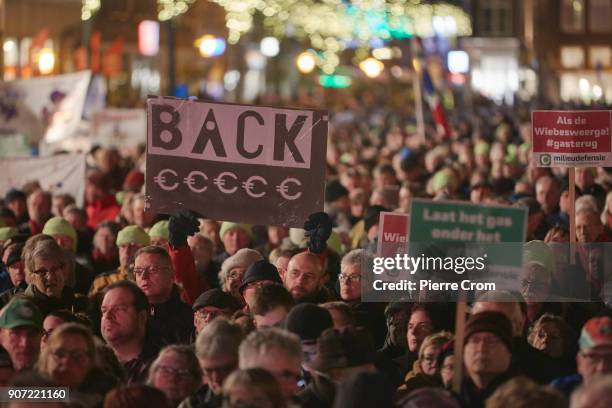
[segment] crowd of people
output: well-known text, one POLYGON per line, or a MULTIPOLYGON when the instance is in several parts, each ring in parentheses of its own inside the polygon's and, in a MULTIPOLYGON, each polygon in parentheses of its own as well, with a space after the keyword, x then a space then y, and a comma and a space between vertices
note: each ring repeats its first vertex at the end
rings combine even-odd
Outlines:
POLYGON ((606 242, 612 241, 612 168, 576 168, 576 263, 559 262, 568 252, 556 253, 550 244, 570 241, 568 169, 535 167, 530 164, 531 139, 529 122, 519 112, 490 106, 478 108, 474 116, 450 117, 450 134, 430 124, 420 136, 409 115, 389 109, 381 98, 366 91, 358 103, 350 98, 333 102, 328 147, 324 213, 313 213, 302 229, 271 225, 250 225, 206 218, 206 207, 164 215, 145 211, 144 176, 146 154, 141 146, 124 155, 116 148, 96 147, 89 152, 84 197, 44 190, 36 180, 5 192, 0 207, 0 244, 2 267, 0 275, 0 387, 57 386, 69 388, 69 400, 44 406, 103 407, 259 408, 458 407, 612 407, 612 316, 606 283, 612 267, 606 260, 606 242), (475 204, 521 206, 529 209, 525 245, 533 263, 519 293, 496 291, 484 293, 468 305, 469 313, 463 331, 461 361, 455 361, 456 303, 398 301, 386 303, 361 301, 370 272, 365 268, 376 246, 381 211, 407 212, 414 197, 436 200, 464 200, 475 204), (588 287, 589 302, 540 302, 553 280, 569 273, 582 276, 588 287))

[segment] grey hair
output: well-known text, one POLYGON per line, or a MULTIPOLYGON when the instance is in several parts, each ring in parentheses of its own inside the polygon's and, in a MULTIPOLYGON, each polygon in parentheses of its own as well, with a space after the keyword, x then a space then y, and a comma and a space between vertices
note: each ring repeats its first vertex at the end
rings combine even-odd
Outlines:
POLYGON ((165 347, 160 351, 157 357, 151 365, 149 369, 147 384, 152 385, 154 381, 154 376, 156 371, 163 356, 170 353, 175 353, 185 358, 187 363, 187 367, 193 378, 193 392, 197 389, 201 382, 202 376, 202 371, 198 361, 194 353, 192 346, 181 344, 173 344, 165 347))
POLYGON ((215 319, 202 329, 197 338, 195 344, 195 348, 196 356, 201 359, 220 355, 238 358, 238 351, 241 343, 244 337, 244 333, 239 326, 224 319, 215 319))
POLYGON ((302 352, 300 340, 298 336, 285 330, 277 328, 267 328, 254 331, 244 340, 239 349, 239 367, 243 369, 256 367, 259 357, 267 354, 273 350, 277 350, 302 361, 302 352))
POLYGON ((363 265, 369 265, 371 258, 367 253, 365 249, 354 249, 344 255, 341 261, 341 272, 347 267, 354 264, 363 265))

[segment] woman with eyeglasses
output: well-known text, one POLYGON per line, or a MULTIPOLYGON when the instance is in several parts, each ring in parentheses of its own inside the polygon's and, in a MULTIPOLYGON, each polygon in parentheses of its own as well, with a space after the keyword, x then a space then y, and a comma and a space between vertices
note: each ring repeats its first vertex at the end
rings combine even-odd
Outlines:
POLYGON ((164 392, 170 402, 172 407, 177 407, 181 402, 198 389, 202 382, 202 371, 199 364, 192 347, 185 345, 170 345, 161 350, 158 356, 151 366, 149 370, 148 384, 164 392))
POLYGON ((417 360, 414 362, 412 370, 407 373, 404 379, 404 383, 399 387, 398 391, 405 392, 409 392, 421 387, 437 387, 441 385, 440 368, 437 363, 440 354, 444 345, 450 341, 452 337, 451 333, 445 331, 441 331, 430 335, 425 338, 420 347, 417 360))
POLYGON ((54 329, 48 339, 45 347, 41 351, 37 365, 38 372, 63 387, 69 387, 70 400, 91 407, 101 406, 105 394, 118 384, 116 379, 107 373, 99 366, 94 338, 90 329, 82 325, 74 323, 65 323, 54 329))

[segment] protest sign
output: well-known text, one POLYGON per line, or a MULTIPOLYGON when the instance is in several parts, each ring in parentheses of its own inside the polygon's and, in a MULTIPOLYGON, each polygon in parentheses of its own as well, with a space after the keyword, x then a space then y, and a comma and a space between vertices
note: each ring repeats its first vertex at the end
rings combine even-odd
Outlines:
POLYGON ((408 245, 408 231, 410 218, 409 214, 388 212, 381 212, 379 221, 377 255, 383 257, 392 257, 398 254, 402 254, 407 253, 408 245))
POLYGON ((410 207, 411 219, 409 233, 410 255, 417 256, 431 250, 430 244, 440 243, 445 245, 433 246, 435 250, 450 253, 454 251, 463 257, 468 256, 475 259, 481 255, 486 264, 485 273, 480 277, 485 281, 495 281, 498 289, 519 290, 519 275, 522 269, 522 244, 525 238, 527 223, 527 209, 522 207, 482 205, 460 202, 413 199, 410 207))
POLYGON ((68 154, 45 157, 14 158, 0 159, 0 166, 3 175, 0 179, 0 192, 3 196, 10 188, 21 188, 26 182, 38 181, 43 190, 53 193, 68 193, 74 197, 78 206, 82 206, 84 198, 85 164, 85 155, 79 154, 68 154))
POLYGON ((106 110, 94 113, 92 118, 91 129, 91 134, 95 143, 107 147, 135 146, 146 142, 146 112, 142 109, 106 109, 106 110))
POLYGON ((152 97, 147 100, 147 140, 146 209, 168 214, 180 208, 190 208, 209 218, 257 224, 301 226, 310 213, 322 211, 324 185, 328 115, 326 111, 266 107, 184 100, 167 97, 152 97))
POLYGON ((34 78, 26 80, 18 80, 10 82, 0 82, 0 135, 6 135, 23 134, 30 142, 37 143, 43 141, 47 143, 54 143, 72 135, 80 122, 90 77, 90 70, 74 73, 56 76, 34 78))
POLYGON ((612 166, 612 142, 611 119, 610 111, 533 111, 532 116, 532 131, 533 145, 532 164, 537 167, 575 167, 612 166))

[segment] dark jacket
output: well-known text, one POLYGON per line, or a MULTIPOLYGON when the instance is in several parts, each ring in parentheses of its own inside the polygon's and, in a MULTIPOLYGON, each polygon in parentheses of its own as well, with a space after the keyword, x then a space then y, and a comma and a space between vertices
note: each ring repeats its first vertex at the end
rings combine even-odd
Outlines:
POLYGON ((156 358, 162 346, 161 345, 160 339, 149 330, 143 342, 143 348, 138 357, 130 361, 121 363, 125 372, 126 384, 144 384, 147 380, 149 367, 156 358))
POLYGON ((151 306, 151 313, 150 322, 152 330, 159 336, 163 344, 171 344, 180 343, 189 344, 191 336, 194 329, 193 322, 193 313, 192 308, 181 300, 178 288, 174 286, 169 300, 164 303, 151 306))
POLYGON ((316 377, 308 386, 297 394, 297 397, 299 404, 302 408, 332 408, 336 392, 335 385, 329 380, 320 376, 316 377))
POLYGON ((208 386, 203 385, 194 393, 189 396, 179 404, 178 408, 221 408, 223 403, 223 399, 221 395, 217 395, 212 392, 208 386))
POLYGON ((479 390, 469 377, 466 377, 461 384, 460 396, 459 396, 462 402, 462 406, 473 408, 485 408, 485 402, 493 393, 496 389, 506 381, 511 378, 510 374, 506 373, 496 377, 485 389, 479 390))
POLYGON ((546 384, 559 375, 554 360, 543 352, 534 348, 522 337, 514 337, 513 344, 511 366, 514 372, 524 375, 536 382, 540 384, 546 384))
POLYGON ((27 284, 24 280, 19 286, 15 287, 11 287, 10 289, 3 291, 0 295, 0 308, 9 303, 13 296, 17 295, 16 294, 24 292, 27 287, 27 284))
POLYGON ((88 308, 88 299, 83 296, 79 296, 75 294, 72 288, 65 285, 60 298, 56 298, 50 297, 38 290, 36 286, 30 284, 22 293, 15 295, 18 296, 22 296, 36 304, 43 316, 45 316, 54 311, 64 309, 74 312, 87 312, 88 308))

